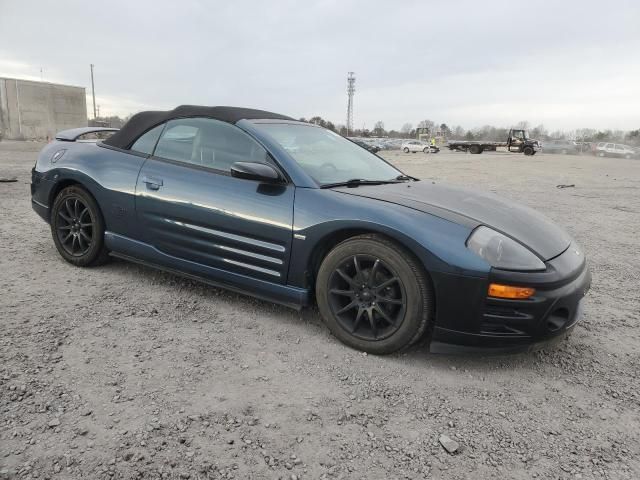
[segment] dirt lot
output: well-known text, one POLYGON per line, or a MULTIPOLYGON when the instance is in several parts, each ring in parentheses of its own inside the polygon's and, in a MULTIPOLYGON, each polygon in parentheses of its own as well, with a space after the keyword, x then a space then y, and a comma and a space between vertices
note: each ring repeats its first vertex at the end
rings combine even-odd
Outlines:
POLYGON ((585 248, 591 261, 594 284, 587 301, 585 317, 568 340, 552 349, 536 353, 496 357, 435 355, 419 350, 391 357, 367 356, 343 346, 328 334, 315 311, 300 313, 120 261, 95 269, 77 269, 65 263, 54 249, 48 228, 31 209, 29 199, 30 171, 40 144, 1 142, 0 147, 0 177, 18 176, 18 183, 0 183, 0 478, 305 478, 588 479, 640 479, 640 239, 640 161, 552 155, 523 156, 505 154, 387 154, 408 174, 487 189, 537 208, 567 228, 585 248), (461 444, 458 454, 448 454, 437 441, 443 433, 461 444))

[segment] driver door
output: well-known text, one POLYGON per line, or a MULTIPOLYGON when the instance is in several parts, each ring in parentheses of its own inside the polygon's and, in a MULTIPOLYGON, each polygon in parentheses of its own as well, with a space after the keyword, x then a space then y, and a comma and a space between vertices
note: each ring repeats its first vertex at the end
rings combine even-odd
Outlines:
POLYGON ((190 262, 195 267, 201 265, 278 283, 286 283, 292 236, 294 185, 268 185, 255 181, 230 176, 230 167, 236 161, 273 163, 266 150, 246 133, 234 125, 207 118, 186 118, 169 121, 158 141, 153 154, 146 162, 140 172, 136 190, 136 203, 137 217, 143 241, 164 254, 167 263, 176 258, 190 262))
POLYGON ((523 147, 524 141, 524 132, 520 130, 514 130, 510 132, 510 136, 508 144, 508 151, 513 152, 521 152, 523 147))

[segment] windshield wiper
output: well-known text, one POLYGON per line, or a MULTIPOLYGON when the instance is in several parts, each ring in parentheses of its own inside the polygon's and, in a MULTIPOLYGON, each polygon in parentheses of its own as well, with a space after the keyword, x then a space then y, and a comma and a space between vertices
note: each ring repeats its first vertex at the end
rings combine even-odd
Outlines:
POLYGON ((341 186, 356 187, 362 185, 375 185, 395 183, 399 183, 399 180, 370 180, 355 178, 345 181, 341 182, 329 183, 321 185, 321 188, 329 188, 341 186))

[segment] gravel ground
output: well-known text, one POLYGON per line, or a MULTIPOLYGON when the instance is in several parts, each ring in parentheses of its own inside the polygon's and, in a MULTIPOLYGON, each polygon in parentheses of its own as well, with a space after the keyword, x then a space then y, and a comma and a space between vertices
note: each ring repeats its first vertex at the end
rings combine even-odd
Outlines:
POLYGON ((535 353, 494 357, 436 355, 420 350, 388 357, 367 356, 346 347, 330 336, 315 311, 298 312, 120 261, 96 269, 77 269, 65 263, 55 251, 47 225, 31 210, 29 199, 30 170, 41 144, 0 142, 0 177, 18 176, 17 183, 0 183, 0 478, 137 478, 300 478, 590 479, 640 479, 639 313, 640 309, 640 161, 552 155, 523 156, 500 153, 472 155, 443 152, 436 155, 390 153, 384 154, 409 174, 487 189, 534 207, 566 227, 585 248, 592 265, 593 286, 587 300, 585 317, 569 339, 550 349, 535 353))

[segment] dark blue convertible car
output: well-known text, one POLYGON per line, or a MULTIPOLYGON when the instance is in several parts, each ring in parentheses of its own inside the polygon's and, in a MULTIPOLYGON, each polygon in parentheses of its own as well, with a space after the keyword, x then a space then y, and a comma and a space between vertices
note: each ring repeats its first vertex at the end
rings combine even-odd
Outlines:
POLYGON ((432 350, 453 345, 475 348, 519 349, 565 335, 580 319, 582 300, 591 283, 583 250, 563 230, 537 212, 493 195, 412 178, 377 156, 332 131, 266 111, 238 108, 182 106, 170 111, 141 112, 133 117, 123 128, 102 141, 82 141, 89 134, 106 134, 110 129, 86 128, 62 132, 42 151, 32 172, 32 206, 50 224, 54 243, 63 259, 77 266, 99 265, 112 255, 297 308, 316 303, 325 322, 333 334, 348 345, 376 354, 388 354, 420 341, 430 342, 432 350))

